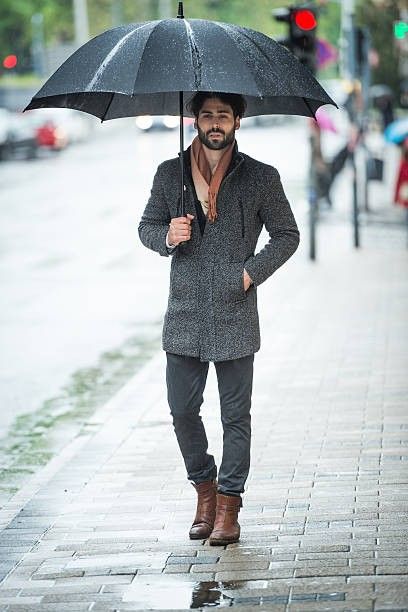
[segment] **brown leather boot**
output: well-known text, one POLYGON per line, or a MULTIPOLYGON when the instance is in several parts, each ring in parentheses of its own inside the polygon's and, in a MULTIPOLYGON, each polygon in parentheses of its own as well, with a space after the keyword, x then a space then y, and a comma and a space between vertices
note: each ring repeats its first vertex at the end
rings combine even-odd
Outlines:
POLYGON ((216 503, 217 481, 206 481, 198 484, 193 484, 198 494, 196 514, 194 521, 190 529, 189 534, 190 539, 204 539, 208 538, 212 531, 214 524, 216 509, 216 503))
POLYGON ((213 530, 209 540, 210 545, 225 545, 239 541, 240 533, 240 526, 237 519, 240 508, 242 504, 240 496, 228 496, 217 493, 217 499, 216 516, 213 530))

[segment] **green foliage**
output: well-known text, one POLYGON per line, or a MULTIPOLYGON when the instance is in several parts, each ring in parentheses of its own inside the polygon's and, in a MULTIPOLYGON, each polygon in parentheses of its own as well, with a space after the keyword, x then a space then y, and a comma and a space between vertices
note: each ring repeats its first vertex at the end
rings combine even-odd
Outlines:
MULTIPOLYGON (((73 0, 2 0, 0 4, 0 59, 10 53, 17 53, 22 64, 29 67, 32 33, 31 18, 34 13, 42 13, 44 20, 44 35, 46 43, 72 40, 74 35, 73 20, 73 0)), ((259 30, 273 37, 284 36, 287 32, 287 25, 278 23, 272 18, 272 9, 299 3, 297 1, 281 0, 184 0, 184 10, 186 17, 210 19, 234 23, 259 30)), ((398 18, 398 0, 357 0, 357 20, 362 25, 367 25, 371 32, 374 48, 380 51, 381 61, 373 76, 376 82, 383 82, 395 87, 398 80, 397 69, 397 57, 392 34, 393 21, 398 18)), ((88 0, 90 35, 94 36, 118 23, 136 22, 160 18, 161 0, 88 0)), ((331 44, 338 46, 340 31, 341 7, 339 2, 329 2, 320 6, 318 36, 328 40, 331 44)), ((175 17, 177 12, 178 0, 171 0, 172 11, 175 17)))
POLYGON ((7 54, 16 54, 18 58, 18 67, 23 71, 30 68, 30 52, 32 41, 32 26, 31 19, 34 14, 39 13, 43 15, 44 23, 44 39, 49 42, 57 40, 72 40, 73 32, 72 2, 68 0, 62 0, 58 3, 53 0, 1 0, 0 5, 0 62, 7 54))
MULTIPOLYGON (((46 43, 72 40, 74 36, 73 17, 73 0, 2 0, 0 4, 0 59, 11 53, 16 53, 19 57, 19 65, 27 70, 30 64, 30 52, 32 37, 31 19, 33 14, 42 13, 44 21, 44 37, 46 43)), ((250 2, 246 0, 184 0, 185 15, 191 18, 202 18, 235 23, 261 31, 273 37, 283 35, 287 32, 284 24, 278 24, 272 17, 272 9, 291 4, 286 0, 257 0, 250 2)), ((94 36, 120 22, 127 23, 159 18, 160 0, 88 0, 90 35, 94 36)), ((328 38, 333 43, 337 45, 339 20, 338 5, 330 5, 322 17, 318 35, 328 38)), ((170 0, 175 17, 178 4, 177 0, 170 0)))
POLYGON ((373 69, 372 76, 373 83, 388 84, 397 94, 399 87, 398 60, 398 55, 397 48, 394 41, 393 32, 394 21, 399 18, 399 2, 396 0, 383 0, 380 2, 372 0, 358 0, 356 16, 357 23, 368 28, 372 39, 371 44, 373 49, 375 49, 379 55, 380 62, 378 67, 373 69))

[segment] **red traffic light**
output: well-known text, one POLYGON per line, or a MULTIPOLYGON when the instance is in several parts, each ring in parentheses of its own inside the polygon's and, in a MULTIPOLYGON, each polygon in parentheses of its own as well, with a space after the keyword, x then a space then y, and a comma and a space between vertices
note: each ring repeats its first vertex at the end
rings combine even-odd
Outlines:
POLYGON ((17 56, 15 55, 9 55, 5 57, 3 61, 3 67, 7 69, 11 69, 15 67, 17 64, 17 56))
POLYGON ((308 31, 314 29, 317 25, 317 21, 314 13, 310 10, 305 9, 301 9, 294 12, 294 19, 296 24, 299 29, 308 31))

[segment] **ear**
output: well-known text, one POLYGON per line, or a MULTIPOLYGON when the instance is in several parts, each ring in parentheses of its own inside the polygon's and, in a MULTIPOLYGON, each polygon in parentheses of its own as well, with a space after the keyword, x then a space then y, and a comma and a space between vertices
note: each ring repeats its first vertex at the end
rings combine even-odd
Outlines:
POLYGON ((240 127, 240 121, 241 121, 239 116, 238 115, 235 119, 235 130, 238 130, 240 127))

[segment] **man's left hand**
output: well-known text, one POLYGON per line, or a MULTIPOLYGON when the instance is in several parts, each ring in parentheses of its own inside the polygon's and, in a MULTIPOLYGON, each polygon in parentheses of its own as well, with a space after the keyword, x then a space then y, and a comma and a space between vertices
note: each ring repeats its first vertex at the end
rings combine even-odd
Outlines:
POLYGON ((246 292, 252 283, 252 279, 251 278, 245 269, 244 268, 243 277, 244 289, 246 292))

